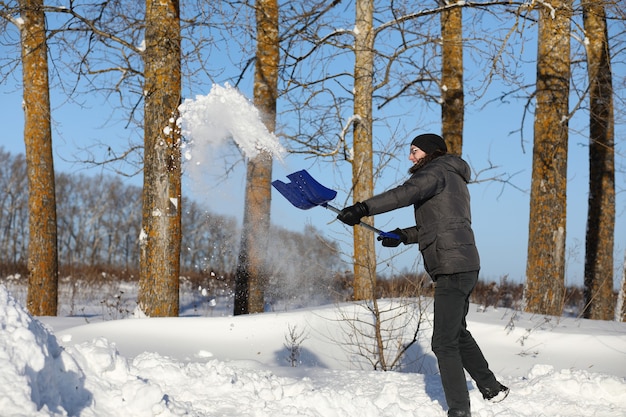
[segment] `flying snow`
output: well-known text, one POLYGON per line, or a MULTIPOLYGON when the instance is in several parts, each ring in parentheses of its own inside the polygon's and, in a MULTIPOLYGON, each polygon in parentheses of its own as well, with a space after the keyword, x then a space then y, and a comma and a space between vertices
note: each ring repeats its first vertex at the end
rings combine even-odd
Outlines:
MULTIPOLYGON (((209 148, 219 146, 233 140, 246 157, 253 158, 261 152, 266 152, 280 159, 284 153, 284 149, 280 144, 276 136, 266 128, 262 121, 260 112, 244 95, 235 88, 227 84, 223 86, 215 84, 207 95, 199 95, 194 99, 187 99, 179 106, 180 116, 178 121, 182 134, 188 141, 192 148, 200 153, 209 148)), ((193 159, 191 151, 187 151, 184 156, 188 160, 193 159)))

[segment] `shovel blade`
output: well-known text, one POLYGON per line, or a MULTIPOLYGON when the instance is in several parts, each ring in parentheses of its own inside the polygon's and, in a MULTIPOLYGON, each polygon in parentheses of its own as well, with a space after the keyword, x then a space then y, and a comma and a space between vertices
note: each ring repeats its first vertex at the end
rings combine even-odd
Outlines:
POLYGON ((337 192, 324 186, 318 182, 305 170, 301 170, 293 173, 286 176, 292 181, 288 184, 278 180, 273 181, 272 184, 291 204, 298 208, 306 210, 318 206, 324 206, 336 197, 337 192))
MULTIPOLYGON (((292 182, 286 183, 279 180, 272 181, 272 184, 291 204, 298 208, 305 210, 313 207, 320 206, 330 209, 338 214, 341 211, 327 203, 336 197, 337 192, 324 186, 318 182, 305 170, 301 170, 288 175, 287 176, 292 182)), ((379 234, 382 237, 387 237, 400 240, 400 237, 393 233, 389 232, 384 232, 366 223, 361 222, 359 225, 379 234)))

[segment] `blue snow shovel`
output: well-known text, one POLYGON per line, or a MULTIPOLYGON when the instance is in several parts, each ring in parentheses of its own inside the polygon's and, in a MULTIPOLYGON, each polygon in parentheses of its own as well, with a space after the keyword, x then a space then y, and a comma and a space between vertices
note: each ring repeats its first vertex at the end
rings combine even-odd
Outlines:
MULTIPOLYGON (((336 197, 337 192, 324 186, 318 182, 305 170, 300 170, 286 176, 292 182, 286 183, 279 180, 272 181, 272 184, 291 204, 298 208, 305 210, 318 206, 322 206, 336 213, 340 213, 341 210, 327 203, 336 197)), ((401 238, 396 234, 382 231, 364 222, 358 224, 376 233, 380 236, 399 240, 401 238)))

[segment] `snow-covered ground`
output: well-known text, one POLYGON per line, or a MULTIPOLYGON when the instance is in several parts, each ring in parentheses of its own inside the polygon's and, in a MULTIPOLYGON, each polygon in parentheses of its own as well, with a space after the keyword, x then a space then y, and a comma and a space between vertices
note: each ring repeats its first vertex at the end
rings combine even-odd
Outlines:
MULTIPOLYGON (((103 321, 91 316, 89 324, 84 317, 32 317, 4 286, 0 286, 0 415, 7 416, 269 416, 373 416, 445 416, 447 408, 429 343, 431 314, 428 300, 403 305, 396 315, 410 317, 406 324, 420 326, 418 341, 408 352, 399 371, 374 371, 364 350, 370 342, 363 335, 368 327, 357 327, 370 315, 364 304, 343 304, 275 313, 238 316, 159 318, 137 318, 103 321), (419 320, 408 312, 413 308, 424 313, 419 320)), ((536 316, 505 309, 480 310, 476 305, 470 312, 469 325, 499 379, 512 389, 508 399, 496 405, 485 402, 469 379, 473 416, 626 416, 626 323, 536 316)), ((411 329, 396 326, 402 338, 412 334, 411 329)), ((393 303, 382 299, 380 308, 386 312, 393 303)))

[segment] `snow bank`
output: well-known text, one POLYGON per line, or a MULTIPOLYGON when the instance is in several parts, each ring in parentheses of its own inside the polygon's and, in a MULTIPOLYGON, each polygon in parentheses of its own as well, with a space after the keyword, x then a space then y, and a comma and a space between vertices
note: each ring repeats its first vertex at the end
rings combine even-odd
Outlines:
MULTIPOLYGON (((66 328, 58 340, 47 326, 29 315, 4 288, 0 286, 0 413, 3 417, 50 416, 117 417, 121 416, 272 417, 304 416, 315 417, 383 417, 446 416, 446 405, 439 377, 434 373, 380 372, 346 368, 345 360, 329 360, 346 349, 327 339, 337 324, 337 306, 284 313, 216 318, 125 319, 66 328), (285 324, 311 326, 303 345, 310 358, 325 359, 316 366, 289 367, 283 357, 285 324), (117 348, 117 343, 135 351, 131 358, 123 356, 117 348), (184 355, 186 359, 176 358, 169 354, 184 355)), ((626 378, 605 373, 596 373, 581 369, 558 369, 551 364, 536 363, 523 377, 500 373, 499 378, 512 389, 509 397, 499 405, 485 402, 476 388, 469 383, 473 417, 569 416, 623 417, 626 409, 626 378)), ((602 354, 611 356, 618 374, 623 363, 625 328, 620 323, 603 330, 607 323, 587 321, 575 328, 581 338, 560 353, 564 357, 580 357, 595 339, 613 347, 602 354)), ((480 313, 470 326, 490 329, 489 333, 500 344, 502 331, 487 323, 490 316, 480 313)), ((542 334, 543 345, 559 345, 559 332, 542 334)), ((481 346, 493 350, 492 340, 483 338, 481 346)), ((521 355, 507 355, 508 362, 517 362, 521 355)), ((520 369, 523 365, 510 363, 510 369, 520 369)))
POLYGON ((60 414, 77 414, 82 407, 91 402, 91 394, 84 389, 84 376, 81 370, 69 355, 59 346, 55 337, 38 321, 32 318, 7 291, 5 286, 0 286, 0 408, 2 416, 30 416, 60 414))

